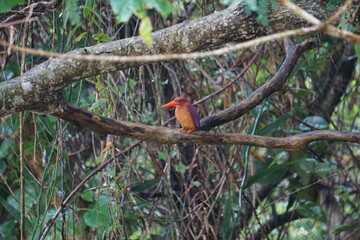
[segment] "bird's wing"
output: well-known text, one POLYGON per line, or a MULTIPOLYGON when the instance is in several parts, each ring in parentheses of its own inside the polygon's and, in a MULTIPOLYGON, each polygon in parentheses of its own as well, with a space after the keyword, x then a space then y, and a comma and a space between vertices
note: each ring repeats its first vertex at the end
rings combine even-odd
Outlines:
POLYGON ((198 113, 196 109, 191 105, 189 105, 189 111, 192 119, 197 129, 200 129, 200 118, 198 113))

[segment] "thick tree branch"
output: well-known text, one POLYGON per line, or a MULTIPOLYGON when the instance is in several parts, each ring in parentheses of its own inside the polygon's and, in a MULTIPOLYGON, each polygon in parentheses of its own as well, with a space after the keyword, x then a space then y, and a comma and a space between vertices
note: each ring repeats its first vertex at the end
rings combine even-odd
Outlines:
MULTIPOLYGON (((247 145, 271 148, 281 148, 291 150, 304 150, 309 142, 320 140, 343 141, 360 143, 360 133, 356 133, 333 131, 316 131, 283 138, 256 136, 244 134, 220 134, 204 132, 199 131, 191 134, 180 133, 171 129, 158 126, 151 126, 138 123, 131 123, 112 119, 96 115, 92 113, 66 103, 61 106, 62 110, 53 115, 69 121, 74 122, 93 131, 94 132, 104 136, 108 134, 123 136, 146 141, 171 144, 189 142, 194 142, 204 144, 234 144, 247 145)), ((284 83, 291 72, 301 54, 307 49, 313 45, 314 41, 310 39, 299 45, 294 45, 289 39, 285 39, 286 57, 281 67, 274 77, 243 101, 240 105, 210 116, 206 118, 208 124, 204 127, 214 126, 228 122, 238 117, 248 111, 274 92, 281 89, 284 83)))
MULTIPOLYGON (((126 56, 151 55, 165 53, 171 53, 190 52, 234 41, 243 41, 285 30, 306 26, 306 21, 300 19, 290 11, 281 8, 270 13, 269 18, 270 25, 266 27, 257 24, 254 16, 245 15, 243 8, 234 9, 227 9, 193 21, 189 21, 152 33, 154 44, 150 47, 139 37, 135 37, 101 44, 72 51, 71 54, 97 55, 102 56, 106 55, 126 56)), ((45 95, 63 88, 71 83, 87 77, 142 65, 146 62, 136 62, 128 63, 120 62, 112 63, 97 61, 90 62, 82 60, 54 58, 47 61, 35 67, 21 76, 0 84, 0 117, 20 111, 31 111, 44 105, 42 102, 45 95)), ((312 3, 305 3, 302 7, 319 18, 324 19, 331 15, 333 11, 326 11, 324 7, 317 2, 312 3)), ((49 109, 46 113, 52 113, 54 109, 49 109)))
POLYGON ((55 113, 56 116, 68 121, 80 124, 81 126, 85 126, 94 132, 103 135, 109 134, 127 137, 145 141, 169 144, 184 143, 193 142, 203 144, 234 144, 273 148, 281 148, 289 150, 304 150, 310 142, 321 140, 338 141, 343 141, 356 143, 360 143, 360 133, 345 132, 339 131, 315 131, 282 138, 276 137, 268 137, 244 134, 228 133, 213 133, 201 131, 194 132, 190 134, 182 133, 172 129, 159 126, 154 126, 137 123, 132 123, 99 116, 68 104, 63 106, 64 112, 55 113))

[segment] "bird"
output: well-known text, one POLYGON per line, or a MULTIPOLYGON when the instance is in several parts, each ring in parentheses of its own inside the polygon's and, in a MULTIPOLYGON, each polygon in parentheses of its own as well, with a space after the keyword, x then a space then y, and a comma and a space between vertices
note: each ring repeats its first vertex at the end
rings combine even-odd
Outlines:
POLYGON ((180 123, 182 127, 179 131, 180 132, 186 130, 187 130, 187 133, 190 133, 199 129, 200 129, 200 120, 199 115, 195 108, 191 105, 188 99, 184 97, 176 97, 174 100, 162 106, 164 108, 172 107, 176 107, 175 112, 175 116, 176 118, 180 123))

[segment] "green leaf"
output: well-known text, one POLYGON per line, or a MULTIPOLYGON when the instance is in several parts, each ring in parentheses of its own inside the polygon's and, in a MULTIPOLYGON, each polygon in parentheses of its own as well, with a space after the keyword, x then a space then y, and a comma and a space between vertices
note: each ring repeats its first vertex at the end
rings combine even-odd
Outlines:
MULTIPOLYGON (((19 208, 15 208, 7 201, 1 196, 0 197, 0 205, 2 205, 6 210, 9 213, 15 218, 17 222, 20 222, 20 215, 19 208)), ((31 226, 31 223, 26 217, 25 222, 25 226, 28 230, 31 226)))
POLYGON ((94 3, 95 0, 86 0, 86 2, 84 6, 82 7, 84 7, 83 12, 83 16, 84 18, 88 17, 91 12, 89 8, 91 8, 92 10, 94 3))
POLYGON ((324 222, 326 219, 321 209, 318 205, 311 201, 309 201, 301 200, 298 206, 297 206, 293 209, 297 210, 303 215, 308 218, 312 218, 324 222))
POLYGON ((102 230, 109 224, 110 224, 110 218, 108 206, 109 199, 107 197, 101 196, 97 202, 93 205, 91 209, 84 214, 84 221, 87 226, 97 229, 102 230))
POLYGON ((360 57, 360 44, 355 44, 355 49, 356 55, 359 59, 360 57))
POLYGON ((137 83, 137 81, 133 79, 129 79, 129 81, 128 81, 130 89, 133 90, 137 83))
POLYGON ((336 234, 340 234, 342 232, 350 232, 357 228, 356 224, 352 225, 345 225, 333 226, 332 228, 334 229, 334 233, 336 234))
POLYGON ((99 155, 101 156, 97 156, 99 157, 95 160, 96 164, 98 164, 102 162, 105 156, 104 154, 99 155))
POLYGON ((88 32, 85 32, 81 33, 77 38, 76 36, 75 42, 79 42, 88 32))
POLYGON ((111 37, 106 34, 102 33, 98 33, 96 34, 95 34, 91 37, 95 40, 99 42, 105 42, 113 40, 111 38, 111 37))
MULTIPOLYGON (((258 22, 264 26, 267 26, 269 22, 268 18, 268 14, 270 6, 276 6, 276 4, 272 4, 273 1, 263 0, 241 0, 241 1, 238 2, 243 2, 245 3, 245 13, 247 14, 251 14, 252 12, 256 13, 257 17, 256 19, 257 21, 258 22)), ((226 0, 227 3, 229 3, 233 6, 235 1, 236 3, 239 1, 233 0, 226 0)))
POLYGON ((260 14, 256 19, 256 21, 260 23, 260 24, 264 26, 268 26, 269 24, 269 20, 267 16, 268 15, 264 15, 260 14))
POLYGON ((258 135, 265 136, 266 136, 270 134, 276 130, 279 129, 290 116, 290 114, 289 112, 285 114, 269 124, 265 127, 261 129, 258 133, 258 135))
POLYGON ((10 146, 10 144, 14 143, 10 140, 7 139, 3 141, 0 146, 0 159, 5 157, 6 155, 7 157, 8 150, 10 146))
POLYGON ((81 24, 80 11, 77 0, 66 0, 68 1, 64 1, 65 7, 65 8, 63 11, 63 26, 65 29, 66 24, 69 19, 72 26, 76 25, 81 24))
POLYGON ((268 1, 260 0, 259 2, 258 0, 258 4, 257 15, 258 15, 256 19, 258 22, 264 26, 268 26, 269 22, 268 17, 268 13, 270 5, 270 1, 268 1))
POLYGON ((103 20, 102 17, 99 12, 97 12, 94 8, 84 5, 80 7, 85 10, 85 9, 92 13, 92 14, 96 16, 97 20, 96 22, 95 18, 91 18, 91 20, 88 24, 88 26, 90 26, 94 23, 100 28, 101 28, 101 24, 103 24, 103 26, 107 26, 103 20))
POLYGON ((0 163, 0 174, 3 174, 7 167, 7 165, 5 161, 1 160, 0 163))
POLYGON ((70 42, 71 42, 72 38, 77 30, 82 24, 83 23, 80 23, 74 27, 70 32, 68 37, 67 40, 66 46, 69 46, 70 42))
POLYGON ((4 79, 3 77, 5 77, 5 79, 11 79, 12 78, 19 74, 20 70, 19 72, 19 64, 18 66, 15 62, 13 63, 7 63, 5 66, 5 67, 3 71, 4 75, 2 74, 4 76, 0 76, 0 81, 3 81, 4 79))
POLYGON ((10 203, 0 196, 0 203, 7 211, 8 212, 19 222, 20 222, 20 213, 18 209, 13 207, 10 203))
POLYGON ((300 177, 304 184, 310 183, 309 182, 312 175, 312 171, 315 169, 316 163, 315 161, 308 159, 306 159, 304 154, 301 152, 297 152, 295 153, 291 153, 291 159, 296 159, 300 160, 298 161, 290 167, 289 171, 293 172, 300 176, 300 177))
POLYGON ((130 235, 129 239, 132 240, 143 239, 144 237, 143 232, 140 230, 138 230, 134 232, 130 235))
POLYGON ((93 192, 91 191, 85 191, 85 192, 81 194, 81 198, 88 202, 92 202, 93 200, 93 192))
POLYGON ((107 102, 107 99, 105 98, 100 98, 95 102, 94 102, 92 106, 91 106, 89 110, 92 110, 96 108, 101 106, 102 105, 107 102))
POLYGON ((248 11, 255 11, 255 13, 258 9, 257 2, 259 1, 255 0, 243 0, 240 2, 242 2, 246 3, 246 7, 248 11))
POLYGON ((247 183, 246 187, 250 186, 256 182, 263 182, 265 181, 269 183, 270 182, 276 182, 286 174, 288 167, 294 164, 296 164, 300 161, 290 161, 292 162, 287 162, 283 164, 267 167, 257 171, 254 175, 250 177, 247 183))
POLYGON ((345 13, 340 16, 340 27, 343 31, 344 30, 352 32, 356 29, 355 28, 350 22, 349 19, 351 16, 349 14, 345 13))
POLYGON ((139 0, 134 0, 130 1, 126 0, 109 0, 109 1, 114 13, 117 15, 117 18, 116 18, 118 22, 127 22, 130 18, 132 15, 136 13, 136 9, 137 3, 139 0))
MULTIPOLYGON (((36 197, 35 189, 33 189, 31 185, 30 188, 28 184, 26 184, 25 187, 25 206, 29 209, 37 202, 36 197)), ((20 199, 20 189, 15 189, 13 192, 17 199, 16 199, 11 195, 7 197, 7 202, 12 205, 15 209, 19 209, 20 204, 19 203, 18 199, 20 199)))
POLYGON ((238 5, 240 3, 244 1, 242 0, 221 0, 221 3, 230 7, 234 7, 238 5))
POLYGON ((131 191, 137 193, 142 192, 146 192, 152 190, 153 187, 155 186, 159 183, 159 179, 150 179, 152 180, 147 180, 141 183, 136 185, 131 188, 131 191))
POLYGON ((146 17, 143 18, 140 24, 139 31, 140 36, 143 37, 146 43, 151 46, 153 43, 153 41, 151 35, 152 30, 153 30, 150 18, 146 16, 146 17))
POLYGON ((303 122, 307 124, 300 123, 299 125, 299 129, 302 131, 310 131, 311 129, 308 125, 309 125, 317 129, 328 129, 329 125, 327 121, 322 117, 318 116, 309 116, 304 119, 303 122))
POLYGON ((192 181, 192 184, 197 187, 200 187, 201 186, 201 182, 199 181, 192 181))
POLYGON ((18 4, 25 2, 22 0, 0 0, 0 13, 2 13, 12 9, 12 8, 18 4))
POLYGON ((148 0, 149 3, 160 13, 163 18, 166 18, 172 13, 173 9, 171 3, 167 0, 148 0))
POLYGON ((226 200, 225 204, 224 215, 223 232, 223 239, 231 239, 232 231, 231 225, 232 209, 232 203, 230 198, 229 196, 226 200))
POLYGON ((327 1, 327 8, 333 8, 337 5, 339 5, 343 3, 343 0, 331 0, 327 1))
POLYGON ((34 142, 32 141, 26 141, 24 144, 23 149, 24 147, 24 152, 27 153, 33 153, 34 151, 34 142))
POLYGON ((174 166, 175 170, 180 173, 185 173, 190 167, 183 164, 177 164, 175 165, 174 166))
POLYGON ((164 152, 160 152, 158 155, 159 159, 164 160, 168 159, 167 158, 167 154, 164 152))
POLYGON ((14 237, 14 232, 16 232, 16 230, 17 222, 14 220, 12 219, 5 222, 1 225, 0 226, 0 239, 12 239, 13 235, 14 237))

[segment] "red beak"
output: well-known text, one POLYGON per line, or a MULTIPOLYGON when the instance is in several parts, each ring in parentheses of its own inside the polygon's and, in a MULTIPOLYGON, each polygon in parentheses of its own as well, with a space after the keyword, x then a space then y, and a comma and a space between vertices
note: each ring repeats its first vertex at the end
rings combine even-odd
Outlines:
POLYGON ((180 103, 175 101, 172 101, 162 106, 163 108, 172 107, 180 105, 180 103))

